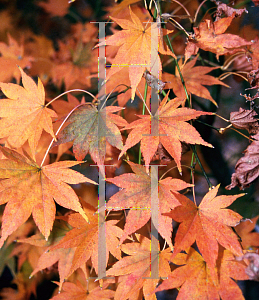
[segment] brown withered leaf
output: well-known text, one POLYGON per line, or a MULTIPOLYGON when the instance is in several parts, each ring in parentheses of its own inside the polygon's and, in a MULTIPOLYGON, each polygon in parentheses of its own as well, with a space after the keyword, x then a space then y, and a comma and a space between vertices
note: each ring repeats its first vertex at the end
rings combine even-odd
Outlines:
POLYGON ((143 73, 143 76, 146 80, 147 85, 150 86, 150 87, 155 89, 159 92, 160 92, 164 89, 165 83, 157 78, 153 75, 147 70, 143 73))
POLYGON ((216 18, 215 20, 217 21, 217 20, 221 19, 221 15, 224 13, 226 17, 232 16, 234 14, 235 17, 238 17, 242 15, 244 11, 245 12, 247 13, 249 12, 245 9, 236 9, 229 6, 219 1, 211 0, 216 3, 217 7, 217 10, 215 14, 216 18))
MULTIPOLYGON (((250 84, 252 89, 254 88, 258 88, 259 86, 259 68, 257 70, 253 70, 248 73, 247 77, 248 81, 250 84)), ((259 64, 257 65, 259 66, 259 64)), ((254 63, 254 60, 253 61, 254 63)))
POLYGON ((257 113, 253 110, 246 110, 242 108, 240 108, 239 111, 230 113, 230 121, 232 125, 236 128, 241 129, 245 129, 250 133, 248 134, 253 134, 253 135, 257 133, 259 128, 258 120, 255 118, 253 117, 257 115, 257 113))
POLYGON ((249 279, 257 281, 259 281, 259 254, 257 253, 246 252, 242 257, 238 258, 235 259, 239 260, 243 260, 247 259, 249 262, 249 264, 247 268, 246 269, 246 273, 249 277, 249 279))
POLYGON ((258 138, 250 144, 245 151, 244 150, 245 155, 239 159, 235 167, 235 173, 232 174, 231 180, 231 184, 227 186, 226 187, 227 191, 237 186, 241 189, 244 189, 250 186, 250 185, 259 175, 259 137, 257 134, 254 138, 258 138))
POLYGON ((198 25, 200 27, 194 27, 194 34, 189 36, 189 40, 185 52, 185 62, 192 55, 197 53, 197 48, 200 48, 206 51, 209 51, 216 54, 217 60, 220 55, 231 54, 244 50, 247 46, 254 44, 236 35, 232 34, 224 33, 230 25, 236 14, 226 18, 219 19, 218 21, 213 22, 210 20, 206 19, 198 25))

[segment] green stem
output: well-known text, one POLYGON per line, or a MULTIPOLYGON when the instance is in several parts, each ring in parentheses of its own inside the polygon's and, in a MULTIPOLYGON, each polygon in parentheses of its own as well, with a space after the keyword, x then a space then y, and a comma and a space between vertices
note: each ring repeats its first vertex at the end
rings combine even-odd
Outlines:
MULTIPOLYGON (((147 94, 148 86, 146 82, 145 86, 144 95, 144 102, 146 103, 147 94)), ((139 144, 139 151, 138 164, 141 164, 141 151, 140 147, 141 147, 139 144)), ((146 114, 145 113, 145 106, 143 102, 142 115, 146 114)))
MULTIPOLYGON (((195 145, 191 145, 191 148, 200 167, 207 182, 209 186, 209 188, 212 188, 213 185, 211 183, 202 165, 197 153, 196 147, 195 145)), ((188 101, 188 106, 191 108, 190 98, 189 97, 184 79, 182 75, 180 67, 176 58, 174 56, 174 60, 183 86, 186 95, 187 103, 188 101)), ((166 36, 168 45, 173 54, 175 54, 169 38, 167 34, 166 36)))
POLYGON ((197 152, 195 148, 195 145, 190 145, 193 152, 198 163, 205 178, 210 189, 212 189, 213 186, 209 179, 209 178, 206 173, 204 169, 198 156, 197 152))
POLYGON ((198 120, 194 120, 200 123, 213 129, 219 132, 220 130, 220 129, 213 126, 204 122, 197 119, 198 120))

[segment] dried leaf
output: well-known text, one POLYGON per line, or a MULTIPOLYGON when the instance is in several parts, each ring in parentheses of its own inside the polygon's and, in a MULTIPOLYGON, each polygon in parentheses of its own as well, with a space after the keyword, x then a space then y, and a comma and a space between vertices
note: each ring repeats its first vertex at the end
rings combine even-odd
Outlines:
POLYGON ((226 17, 229 17, 233 15, 234 13, 235 17, 237 17, 241 16, 244 12, 248 13, 249 12, 245 9, 236 9, 229 6, 219 1, 211 0, 216 3, 217 6, 217 10, 215 14, 216 18, 215 21, 221 19, 221 15, 224 13, 226 17))
POLYGON ((257 116, 257 113, 253 110, 246 110, 242 108, 240 108, 238 112, 231 112, 230 115, 230 121, 232 125, 236 128, 241 129, 246 129, 249 133, 255 135, 258 131, 259 127, 258 120, 253 116, 257 116))
POLYGON ((235 167, 235 173, 232 174, 231 180, 231 184, 225 187, 229 190, 237 186, 241 189, 240 190, 247 188, 256 180, 259 175, 259 157, 258 159, 259 151, 259 140, 257 139, 250 144, 244 152, 246 154, 238 160, 235 167))
POLYGON ((240 260, 242 259, 246 260, 246 258, 249 262, 249 264, 246 270, 246 274, 248 275, 250 280, 252 280, 259 281, 259 254, 257 253, 246 252, 241 258, 237 258, 240 260))
POLYGON ((218 20, 213 23, 212 21, 207 19, 199 24, 199 27, 194 27, 194 35, 190 36, 186 49, 185 56, 185 61, 192 55, 197 53, 197 47, 202 49, 216 54, 217 58, 221 55, 229 54, 233 54, 242 50, 244 51, 246 47, 253 44, 236 35, 230 34, 223 34, 227 29, 235 16, 235 13, 232 16, 224 18, 218 20), (191 50, 194 52, 192 54, 191 50))

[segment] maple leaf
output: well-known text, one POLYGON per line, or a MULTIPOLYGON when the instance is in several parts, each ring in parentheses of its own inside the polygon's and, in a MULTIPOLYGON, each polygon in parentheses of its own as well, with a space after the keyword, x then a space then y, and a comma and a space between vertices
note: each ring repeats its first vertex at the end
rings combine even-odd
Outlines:
MULTIPOLYGON (((28 238, 24 239, 18 239, 17 242, 22 243, 18 249, 21 249, 23 254, 29 246, 34 252, 36 247, 41 254, 40 257, 33 259, 33 264, 31 264, 33 271, 30 275, 30 278, 35 275, 38 271, 46 269, 50 270, 53 265, 58 261, 58 270, 60 278, 60 289, 62 288, 62 284, 69 273, 70 269, 72 265, 73 257, 75 252, 75 248, 69 249, 58 249, 54 251, 49 251, 51 245, 57 244, 65 235, 71 228, 66 222, 60 219, 56 219, 53 225, 53 229, 47 242, 42 234, 38 233, 28 238), (37 259, 37 261, 34 260, 37 259)), ((32 255, 28 252, 29 258, 32 255)), ((20 256, 17 258, 20 260, 20 256)))
POLYGON ((16 40, 12 38, 12 37, 9 33, 8 36, 8 45, 2 42, 0 42, 0 51, 1 55, 0 60, 0 82, 10 82, 14 76, 15 79, 18 84, 20 81, 20 77, 21 75, 17 68, 18 64, 22 69, 31 67, 31 62, 35 59, 31 56, 24 55, 24 47, 23 45, 19 46, 16 40))
POLYGON ((211 270, 214 268, 218 255, 218 243, 231 251, 236 255, 242 255, 242 249, 238 241, 238 237, 229 226, 236 226, 242 218, 239 214, 229 209, 224 209, 239 197, 243 196, 243 194, 230 196, 223 195, 219 196, 216 196, 219 188, 219 185, 207 193, 198 207, 193 202, 183 195, 180 194, 179 201, 182 205, 177 207, 165 215, 169 216, 176 221, 181 223, 175 237, 175 245, 173 255, 173 257, 182 250, 185 250, 192 245, 195 241, 201 253, 211 270))
POLYGON ((0 159, 0 178, 2 179, 0 183, 0 204, 7 203, 4 211, 2 225, 2 236, 0 240, 0 246, 2 246, 6 238, 28 219, 31 213, 36 224, 43 235, 47 239, 52 228, 55 216, 55 205, 53 199, 61 206, 80 212, 86 220, 87 218, 82 208, 74 191, 68 184, 74 184, 82 182, 96 183, 77 172, 68 168, 81 163, 70 161, 57 162, 46 166, 40 167, 30 158, 24 156, 13 150, 3 147, 0 148, 6 159, 0 159))
MULTIPOLYGON (((127 216, 126 223, 123 236, 121 237, 120 244, 126 239, 128 235, 139 229, 147 223, 151 216, 151 205, 152 197, 151 192, 152 180, 156 180, 155 177, 151 178, 152 174, 147 174, 144 166, 128 162, 135 174, 123 174, 114 178, 109 178, 106 180, 122 188, 119 192, 112 196, 106 206, 106 210, 115 210, 130 209, 130 210, 127 216)), ((162 213, 168 212, 173 208, 179 205, 178 198, 178 191, 186 188, 192 186, 181 180, 168 177, 168 178, 157 181, 158 189, 159 206, 158 217, 159 228, 156 229, 172 248, 171 236, 172 232, 172 226, 171 221, 168 217, 162 216, 162 213)))
POLYGON ((58 136, 58 141, 54 145, 54 146, 74 140, 73 147, 73 151, 77 160, 82 160, 86 155, 89 152, 93 160, 103 169, 106 149, 105 150, 106 141, 113 146, 121 150, 123 148, 121 132, 117 126, 126 126, 127 122, 122 117, 112 114, 123 109, 124 108, 110 106, 99 110, 99 112, 95 106, 88 104, 77 108, 68 119, 69 124, 62 130, 58 136))
MULTIPOLYGON (((115 34, 108 38, 103 42, 99 43, 96 47, 107 45, 120 46, 117 54, 112 63, 111 69, 106 77, 106 81, 109 80, 112 75, 120 71, 122 68, 127 67, 129 71, 129 76, 132 88, 131 99, 134 99, 137 87, 145 70, 148 69, 149 72, 156 77, 161 75, 162 71, 161 62, 155 47, 159 44, 158 51, 163 54, 170 55, 175 57, 173 53, 168 50, 165 50, 161 36, 160 28, 158 23, 147 23, 144 27, 139 18, 134 14, 129 6, 131 21, 123 19, 119 19, 111 17, 123 30, 115 33, 115 34), (158 61, 158 70, 155 70, 155 66, 151 66, 151 58, 155 58, 152 61, 158 61), (150 34, 154 32, 158 33, 153 36, 150 34), (157 41, 155 35, 159 36, 157 41)), ((166 35, 170 31, 165 31, 166 35)))
MULTIPOLYGON (((219 67, 195 66, 198 57, 197 55, 194 59, 183 65, 180 60, 179 64, 181 69, 181 73, 185 83, 187 92, 195 95, 209 100, 217 106, 217 104, 211 96, 209 90, 203 85, 217 85, 228 86, 218 79, 213 76, 206 74, 218 68, 219 67)), ((166 88, 172 88, 176 96, 182 99, 186 99, 185 91, 177 68, 175 68, 175 75, 167 73, 163 73, 163 81, 167 81, 166 88)))
POLYGON ((43 8, 46 12, 51 14, 52 16, 56 16, 63 17, 67 14, 70 6, 70 3, 73 1, 61 0, 49 0, 46 2, 41 1, 37 3, 37 5, 43 8))
POLYGON ((249 42, 238 36, 233 34, 224 34, 224 33, 230 25, 235 16, 235 12, 231 16, 220 19, 214 22, 207 19, 199 24, 199 27, 194 27, 194 35, 189 36, 189 40, 185 50, 185 60, 189 59, 191 55, 196 54, 199 48, 216 54, 217 60, 220 55, 233 54, 240 51, 244 51, 246 47, 253 44, 252 42, 249 42))
POLYGON ((77 41, 73 39, 69 39, 66 43, 59 42, 59 50, 55 54, 53 58, 54 65, 51 71, 52 75, 52 79, 55 84, 59 87, 61 87, 63 81, 64 81, 66 89, 68 89, 78 85, 85 88, 91 86, 91 72, 96 73, 97 71, 97 67, 96 63, 97 59, 97 51, 92 51, 93 42, 83 43, 82 38, 77 41))
POLYGON ((177 300, 209 299, 219 299, 217 288, 217 283, 214 283, 210 270, 207 265, 202 256, 196 251, 191 247, 184 253, 178 253, 172 261, 175 265, 182 266, 175 270, 171 273, 167 275, 168 279, 164 280, 160 286, 155 289, 155 292, 181 287, 178 295, 177 300))
POLYGON ((121 250, 128 255, 114 264, 112 268, 107 271, 107 276, 120 276, 121 280, 116 290, 115 299, 125 300, 128 299, 137 299, 141 289, 143 288, 144 296, 146 300, 156 300, 156 297, 152 293, 154 290, 161 277, 166 277, 170 272, 169 260, 171 255, 170 247, 162 251, 160 250, 153 255, 151 253, 151 240, 143 236, 136 235, 139 241, 139 242, 128 243, 121 246, 121 250), (152 275, 152 270, 156 269, 156 264, 158 268, 158 274, 152 275))
MULTIPOLYGON (((112 92, 116 92, 118 93, 117 97, 118 105, 122 107, 124 107, 131 97, 131 93, 132 93, 131 89, 125 90, 128 89, 126 88, 131 86, 131 85, 127 68, 123 68, 122 70, 114 74, 102 87, 98 95, 103 95, 103 93, 109 94, 112 92)), ((146 82, 144 78, 141 78, 140 82, 139 82, 135 97, 135 99, 137 95, 139 98, 143 97, 145 89, 145 82, 146 82)), ((151 90, 152 89, 148 88, 146 100, 147 102, 147 106, 149 106, 150 101, 149 101, 151 94, 151 90)))
POLYGON ((258 232, 254 232, 255 227, 258 220, 259 216, 256 217, 251 219, 247 219, 242 222, 235 227, 235 229, 236 233, 240 236, 241 240, 241 244, 243 248, 244 249, 248 249, 251 247, 259 247, 259 234, 258 232))
POLYGON ((228 191, 229 190, 237 186, 241 189, 243 189, 247 188, 256 180, 259 175, 258 170, 258 156, 259 138, 258 134, 252 137, 257 138, 249 145, 245 151, 244 150, 245 155, 238 160, 235 167, 235 173, 232 174, 231 179, 231 184, 225 187, 228 191))
POLYGON ((234 256, 230 251, 226 250, 222 253, 219 268, 219 280, 214 280, 208 267, 203 257, 191 247, 186 252, 186 254, 182 253, 178 253, 172 262, 180 267, 175 269, 168 277, 154 292, 165 290, 181 287, 176 300, 210 299, 218 299, 226 300, 231 299, 244 300, 242 292, 236 283, 231 279, 244 280, 249 278, 245 273, 246 265, 240 262, 235 260, 234 256))
POLYGON ((197 118, 202 115, 207 115, 211 113, 207 112, 204 112, 184 107, 176 108, 182 104, 182 99, 175 98, 166 103, 168 97, 168 93, 162 102, 158 110, 154 116, 146 115, 137 116, 141 118, 131 123, 123 129, 133 129, 128 136, 125 144, 120 154, 119 158, 130 148, 141 141, 140 146, 147 168, 158 147, 160 141, 166 150, 174 159, 177 165, 179 172, 181 172, 181 166, 180 162, 182 149, 181 142, 184 142, 192 144, 199 144, 211 147, 214 147, 203 140, 195 128, 185 121, 197 118), (150 129, 153 122, 154 128, 158 122, 158 134, 152 134, 150 129))
POLYGON ((88 291, 88 289, 79 282, 81 281, 77 281, 76 284, 71 282, 65 282, 63 285, 63 291, 57 295, 51 298, 51 300, 69 300, 73 299, 82 300, 106 300, 110 299, 114 297, 115 292, 107 288, 109 284, 105 282, 102 287, 98 286, 88 291))
POLYGON ((34 60, 31 67, 30 66, 29 72, 30 76, 34 77, 35 76, 39 77, 45 86, 46 86, 50 79, 51 71, 53 67, 53 62, 52 64, 51 58, 55 53, 52 40, 48 39, 45 35, 35 35, 31 34, 26 40, 25 49, 25 53, 30 56, 34 57, 34 60))
POLYGON ((13 147, 18 148, 22 146, 27 139, 32 152, 33 158, 35 158, 35 151, 43 129, 50 134, 54 139, 55 137, 52 124, 52 118, 57 116, 55 112, 44 105, 45 99, 45 93, 43 85, 40 79, 38 79, 38 85, 27 75, 24 72, 20 67, 20 72, 21 72, 23 87, 16 84, 8 83, 0 83, 0 87, 2 91, 9 99, 0 99, 0 114, 0 129, 1 137, 5 138, 6 136, 9 144, 13 147))
POLYGON ((241 290, 235 281, 238 280, 248 280, 249 278, 247 274, 246 275, 247 266, 244 262, 240 261, 240 259, 235 257, 231 251, 227 250, 222 251, 222 249, 220 250, 218 262, 219 266, 219 294, 222 300, 236 299, 237 300, 245 300, 241 290))
POLYGON ((257 116, 257 114, 253 109, 251 110, 246 110, 242 108, 240 108, 238 112, 231 112, 230 115, 230 121, 232 125, 236 128, 241 129, 246 129, 249 133, 250 134, 256 134, 259 128, 258 120, 255 118, 253 117, 257 116))
MULTIPOLYGON (((101 242, 98 237, 99 231, 98 215, 93 213, 96 211, 89 205, 85 211, 90 223, 86 222, 80 214, 72 214, 67 217, 67 221, 73 228, 55 245, 50 248, 49 253, 55 255, 55 259, 57 258, 56 251, 59 250, 60 259, 61 258, 65 259, 66 256, 61 251, 73 251, 71 263, 71 266, 65 277, 69 277, 76 269, 83 266, 89 258, 91 258, 92 264, 97 273, 98 271, 98 241, 101 242)), ((122 236, 122 229, 114 225, 119 221, 117 220, 111 220, 104 223, 106 230, 106 251, 105 256, 107 265, 109 254, 109 252, 118 259, 122 258, 118 247, 119 242, 117 238, 122 236)), ((41 267, 34 270, 33 274, 43 268, 46 268, 41 265, 41 267)), ((45 254, 45 266, 47 261, 47 257, 45 254)), ((64 278, 63 273, 61 278, 64 278)))

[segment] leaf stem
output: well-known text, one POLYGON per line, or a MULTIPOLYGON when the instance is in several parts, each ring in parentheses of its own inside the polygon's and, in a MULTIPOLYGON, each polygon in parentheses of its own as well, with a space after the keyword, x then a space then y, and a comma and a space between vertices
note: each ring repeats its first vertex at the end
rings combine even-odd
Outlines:
POLYGON ((129 89, 130 89, 130 87, 124 84, 120 84, 118 85, 109 93, 104 102, 102 105, 100 110, 102 110, 105 104, 111 95, 117 87, 121 86, 125 86, 127 88, 126 91, 129 89))
POLYGON ((191 182, 193 185, 192 189, 194 202, 197 207, 197 205, 195 196, 194 183, 194 173, 196 162, 194 160, 194 152, 192 153, 191 164, 191 182))
POLYGON ((208 177, 204 169, 198 156, 197 152, 195 148, 195 145, 190 145, 197 161, 205 178, 208 184, 210 189, 213 187, 213 186, 208 177))
POLYGON ((97 101, 99 100, 91 93, 87 91, 80 89, 73 89, 68 91, 67 91, 59 95, 46 104, 45 107, 49 106, 50 104, 56 100, 64 95, 65 95, 72 92, 83 92, 89 95, 97 101))
MULTIPOLYGON (((146 104, 147 92, 148 88, 147 81, 145 84, 144 97, 142 100, 144 104, 143 103, 142 111, 142 115, 146 114, 145 113, 145 107, 147 108, 146 104)), ((138 160, 138 164, 141 164, 141 145, 139 145, 139 153, 138 160)), ((151 115, 150 111, 149 112, 151 115)))
POLYGON ((200 123, 213 129, 219 132, 220 132, 220 128, 217 128, 211 125, 197 119, 195 121, 200 123))
POLYGON ((221 116, 215 113, 216 116, 229 123, 230 123, 230 120, 228 120, 221 116))
MULTIPOLYGON (((207 182, 209 186, 209 188, 212 188, 213 185, 211 183, 203 167, 199 158, 196 150, 196 146, 194 145, 190 145, 192 150, 199 165, 207 182)), ((174 56, 175 65, 176 63, 177 68, 181 81, 183 85, 186 96, 187 102, 188 102, 188 106, 191 108, 190 98, 187 91, 184 79, 182 75, 180 67, 176 58, 174 56)), ((167 34, 166 36, 168 45, 173 54, 175 54, 169 38, 167 34)))
POLYGON ((238 133, 247 139, 252 142, 255 140, 253 139, 252 139, 239 131, 232 127, 230 129, 238 133))

